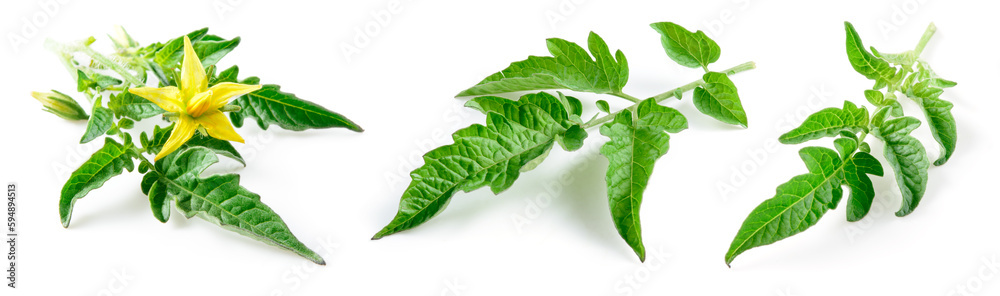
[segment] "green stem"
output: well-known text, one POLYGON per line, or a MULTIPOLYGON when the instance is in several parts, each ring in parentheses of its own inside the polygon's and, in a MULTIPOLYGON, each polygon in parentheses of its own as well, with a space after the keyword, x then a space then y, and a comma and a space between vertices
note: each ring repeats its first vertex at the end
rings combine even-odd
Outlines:
POLYGON ((637 103, 641 101, 641 99, 635 97, 621 92, 615 92, 610 94, 627 100, 628 100, 632 102, 637 103))
MULTIPOLYGON (((674 89, 652 97, 656 102, 660 102, 669 98, 673 98, 678 94, 692 90, 697 87, 704 85, 706 83, 701 79, 699 79, 674 89)), ((589 129, 609 121, 622 111, 617 111, 590 121, 580 126, 585 129, 589 129)), ((722 71, 720 72, 730 75, 750 70, 755 69, 755 62, 749 61, 722 71)), ((633 101, 637 103, 625 108, 633 112, 634 112, 638 105, 638 101, 633 101)))
POLYGON ((929 41, 936 32, 936 27, 933 22, 929 24, 920 40, 914 50, 915 54, 919 57, 922 52, 929 41))

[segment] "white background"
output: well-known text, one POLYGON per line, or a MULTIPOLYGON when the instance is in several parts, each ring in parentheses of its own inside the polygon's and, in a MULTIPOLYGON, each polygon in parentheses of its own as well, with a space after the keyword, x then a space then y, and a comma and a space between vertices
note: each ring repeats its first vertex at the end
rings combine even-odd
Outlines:
MULTIPOLYGON (((958 295, 959 288, 985 295, 1000 294, 1000 278, 995 265, 1000 248, 996 164, 997 66, 996 1, 663 1, 402 1, 385 26, 373 23, 391 1, 338 1, 301 3, 253 1, 86 2, 49 0, 4 2, 0 27, 2 147, 0 181, 20 183, 19 295, 177 295, 183 293, 241 295, 345 294, 418 295, 958 295), (142 44, 166 40, 205 26, 222 37, 243 36, 243 43, 219 65, 239 64, 242 76, 253 75, 349 116, 367 130, 360 135, 340 128, 296 133, 274 128, 266 132, 249 123, 240 131, 249 144, 236 146, 247 156, 247 169, 225 162, 215 172, 239 171, 245 184, 283 217, 298 238, 324 256, 329 264, 321 268, 288 252, 176 213, 165 225, 153 219, 136 173, 119 176, 77 203, 70 228, 62 229, 57 212, 58 193, 69 173, 101 144, 78 145, 85 123, 64 121, 44 112, 29 92, 56 89, 81 97, 55 57, 40 46, 46 38, 65 41, 97 36, 97 48, 110 48, 105 35, 120 23, 142 44), (689 116, 690 128, 672 137, 670 152, 658 162, 642 207, 643 236, 649 253, 643 265, 615 232, 607 206, 604 179, 606 160, 595 151, 604 142, 594 129, 585 149, 571 153, 555 149, 548 160, 498 197, 485 190, 455 196, 448 210, 420 227, 376 241, 368 239, 393 217, 410 172, 430 148, 449 143, 452 131, 484 119, 452 96, 511 63, 531 55, 547 55, 544 38, 559 37, 584 44, 589 30, 601 34, 612 49, 623 49, 632 69, 626 92, 643 98, 697 79, 702 71, 680 67, 667 58, 650 23, 670 20, 691 29, 706 30, 723 49, 716 71, 753 59, 759 69, 734 76, 750 122, 748 131, 724 125, 698 113, 688 99, 668 102, 689 116), (859 224, 846 222, 843 204, 801 235, 744 253, 728 269, 722 258, 745 216, 780 184, 805 170, 793 146, 775 146, 775 139, 817 109, 840 106, 845 98, 866 105, 861 92, 872 84, 852 70, 844 53, 843 20, 853 21, 865 42, 889 53, 912 49, 930 20, 940 29, 923 54, 941 76, 960 82, 944 96, 954 102, 960 137, 955 155, 946 166, 931 168, 926 196, 914 214, 897 219, 899 194, 890 172, 874 182, 879 195, 873 213, 859 224), (341 50, 346 44, 360 49, 348 59, 341 50), (11 44, 11 35, 25 38, 26 44, 11 44), (368 26, 367 42, 355 38, 368 26), (722 183, 736 190, 720 191, 722 183)), ((623 99, 578 93, 592 115, 594 100, 605 99, 622 108, 623 99)), ((924 125, 917 131, 934 160, 939 152, 924 125)), ((908 103, 908 114, 922 115, 908 103)))

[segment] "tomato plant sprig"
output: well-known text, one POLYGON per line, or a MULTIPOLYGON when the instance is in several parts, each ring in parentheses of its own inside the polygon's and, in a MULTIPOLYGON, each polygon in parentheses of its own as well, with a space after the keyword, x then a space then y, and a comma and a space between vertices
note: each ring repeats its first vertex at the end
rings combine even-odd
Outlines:
POLYGON ((237 80, 240 68, 232 66, 217 73, 216 64, 240 43, 240 37, 229 39, 209 34, 207 27, 164 42, 142 46, 119 26, 112 37, 114 52, 106 56, 90 47, 97 40, 91 37, 81 41, 68 43, 46 42, 46 47, 55 52, 76 83, 76 90, 86 96, 92 106, 89 116, 70 96, 57 91, 31 94, 50 112, 68 120, 87 120, 86 130, 80 142, 85 143, 104 137, 104 145, 71 174, 61 191, 59 206, 60 218, 64 227, 69 227, 75 202, 117 175, 135 170, 143 176, 140 186, 141 192, 148 196, 153 216, 165 224, 174 208, 188 218, 196 216, 247 236, 294 252, 318 264, 325 264, 323 258, 298 240, 279 216, 254 193, 241 185, 238 174, 202 175, 207 168, 219 161, 219 154, 245 164, 243 157, 229 141, 244 142, 234 128, 242 126, 244 118, 254 118, 263 130, 272 124, 291 130, 346 128, 360 133, 361 127, 340 114, 281 90, 278 85, 259 85, 259 78, 253 77, 237 80), (138 138, 134 137, 135 122, 157 117, 164 119, 151 130, 141 132, 138 138))
POLYGON ((670 98, 680 99, 683 93, 693 91, 693 104, 704 114, 726 123, 747 127, 747 118, 736 88, 728 76, 755 68, 753 61, 720 71, 711 71, 708 67, 719 59, 721 51, 718 45, 701 31, 693 32, 673 23, 663 22, 650 25, 659 35, 666 54, 680 65, 704 70, 701 78, 680 87, 643 99, 622 92, 629 77, 628 61, 620 49, 613 54, 603 39, 595 33, 590 33, 586 48, 559 38, 548 39, 546 43, 551 56, 530 56, 525 60, 514 62, 505 69, 487 77, 477 84, 459 93, 458 97, 475 96, 465 105, 486 114, 486 125, 475 124, 454 133, 454 143, 439 147, 424 155, 424 165, 411 172, 412 180, 402 195, 396 217, 372 238, 378 239, 422 224, 444 209, 453 195, 459 191, 467 192, 488 186, 495 195, 508 189, 521 174, 534 168, 545 158, 556 143, 568 152, 582 147, 590 129, 595 128, 608 140, 599 151, 610 161, 606 177, 609 208, 619 234, 642 261, 645 257, 639 218, 639 208, 656 160, 665 154, 669 147, 669 133, 677 133, 687 128, 687 118, 677 110, 658 103, 670 98), (581 100, 559 93, 540 92, 524 95, 515 100, 491 95, 514 91, 567 90, 615 96, 632 102, 632 106, 612 112, 606 100, 595 101, 600 112, 584 122, 581 100))
POLYGON ((864 91, 864 97, 874 108, 873 112, 850 101, 845 101, 842 108, 827 108, 810 115, 800 126, 780 136, 779 141, 785 144, 796 144, 832 136, 835 150, 823 147, 808 147, 801 149, 799 153, 809 172, 795 177, 778 187, 774 197, 763 202, 751 212, 737 233, 725 257, 727 266, 739 255, 752 248, 773 243, 801 232, 815 224, 828 211, 836 208, 844 194, 843 186, 849 189, 846 213, 848 221, 859 221, 867 215, 875 197, 875 191, 869 175, 884 176, 883 163, 872 155, 869 140, 878 139, 884 146, 884 161, 893 171, 902 199, 900 207, 895 215, 901 217, 913 213, 923 197, 928 179, 927 171, 931 163, 924 146, 910 133, 921 125, 921 119, 904 115, 899 99, 906 97, 921 107, 933 138, 940 145, 940 154, 933 164, 939 166, 948 162, 956 148, 957 126, 951 111, 953 104, 941 98, 945 88, 954 87, 957 83, 939 77, 920 56, 936 30, 933 23, 929 25, 915 48, 898 54, 883 53, 872 47, 868 51, 851 22, 845 22, 847 56, 851 65, 858 73, 875 82, 872 88, 864 91))

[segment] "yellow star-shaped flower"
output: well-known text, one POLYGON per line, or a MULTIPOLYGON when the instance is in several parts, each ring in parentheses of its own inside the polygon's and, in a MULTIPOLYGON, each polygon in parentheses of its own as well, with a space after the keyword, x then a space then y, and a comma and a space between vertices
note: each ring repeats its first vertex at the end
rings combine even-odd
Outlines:
POLYGON ((181 70, 180 87, 170 86, 159 88, 146 87, 130 88, 129 92, 142 97, 156 104, 164 110, 178 115, 176 123, 169 138, 154 159, 158 160, 179 148, 190 139, 199 127, 203 127, 209 136, 219 139, 244 143, 243 137, 236 133, 230 121, 220 109, 228 103, 229 99, 260 89, 261 85, 248 85, 228 82, 220 83, 208 88, 205 70, 193 48, 190 39, 185 35, 184 40, 184 56, 181 70))

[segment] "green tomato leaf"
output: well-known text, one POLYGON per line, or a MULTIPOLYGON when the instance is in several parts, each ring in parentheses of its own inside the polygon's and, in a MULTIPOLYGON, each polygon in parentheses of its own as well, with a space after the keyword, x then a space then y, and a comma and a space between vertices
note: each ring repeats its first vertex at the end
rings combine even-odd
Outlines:
POLYGON ((155 163, 155 169, 146 174, 153 180, 148 190, 154 215, 161 221, 165 221, 169 214, 169 201, 173 200, 177 208, 188 218, 197 216, 243 235, 289 250, 320 265, 326 264, 323 258, 300 242, 276 213, 259 199, 258 195, 239 185, 239 176, 234 174, 216 175, 205 178, 198 177, 207 167, 219 161, 212 150, 200 147, 186 148, 179 153, 173 153, 155 163), (166 187, 160 190, 158 186, 166 187))
MULTIPOLYGON (((218 36, 207 34, 208 28, 203 28, 187 34, 192 43, 192 46, 200 59, 203 66, 208 67, 214 65, 222 58, 238 46, 241 41, 241 37, 236 37, 230 40, 225 39, 218 36)), ((183 35, 169 41, 156 51, 153 61, 159 65, 162 69, 170 69, 179 68, 181 62, 183 58, 183 35)))
POLYGON ((953 104, 938 97, 944 91, 934 86, 932 80, 925 80, 918 83, 907 92, 907 96, 911 98, 921 106, 923 110, 932 134, 934 138, 939 144, 941 148, 941 154, 934 164, 938 166, 945 164, 952 155, 956 147, 957 141, 957 125, 951 111, 953 104))
POLYGON ((230 112, 230 118, 236 127, 242 127, 244 118, 249 117, 256 118, 257 123, 261 128, 266 130, 270 124, 275 124, 287 130, 299 131, 309 129, 316 129, 342 127, 358 132, 364 131, 362 128, 344 116, 323 107, 315 103, 299 98, 293 94, 281 91, 279 85, 265 84, 261 89, 242 96, 229 103, 242 108, 237 112, 230 112))
POLYGON ((116 176, 121 174, 123 170, 132 171, 134 167, 133 159, 135 155, 130 150, 131 144, 122 145, 110 138, 105 138, 105 145, 94 153, 88 160, 72 173, 62 189, 59 204, 60 217, 63 227, 69 227, 72 211, 76 200, 84 197, 92 190, 99 188, 107 181, 116 176))
POLYGON ((633 122, 633 113, 627 109, 615 116, 614 120, 603 125, 600 130, 601 134, 609 138, 608 142, 603 145, 600 151, 609 161, 606 179, 610 210, 617 229, 620 235, 633 250, 642 262, 645 258, 645 250, 641 236, 641 228, 639 215, 641 202, 656 160, 667 153, 669 146, 669 136, 665 131, 684 129, 679 126, 686 127, 686 119, 676 110, 656 104, 655 100, 647 99, 637 109, 637 120, 633 122))
POLYGON ((83 71, 77 70, 77 91, 82 92, 88 89, 94 89, 100 91, 109 88, 109 87, 122 84, 122 81, 116 78, 97 73, 85 74, 83 71))
POLYGON ((635 123, 637 127, 646 128, 651 128, 665 131, 671 133, 678 133, 688 128, 688 123, 686 117, 681 113, 675 109, 657 104, 655 100, 651 99, 645 99, 636 108, 636 113, 639 120, 635 123))
POLYGON ((879 107, 883 106, 887 106, 891 104, 885 97, 881 91, 868 89, 870 90, 863 91, 867 101, 872 104, 879 107))
POLYGON ((238 66, 234 65, 224 70, 214 77, 210 78, 210 85, 214 85, 220 83, 226 82, 237 83, 238 79, 239 70, 238 66))
POLYGON ((437 148, 424 155, 424 165, 411 172, 412 180, 401 198, 398 212, 391 222, 373 236, 374 240, 391 234, 418 226, 442 211, 453 195, 460 190, 468 192, 488 185, 496 195, 510 187, 519 176, 522 169, 538 165, 533 160, 543 156, 558 138, 579 138, 572 133, 567 133, 567 113, 558 99, 545 93, 523 95, 517 102, 497 97, 479 97, 470 101, 467 106, 487 113, 486 126, 476 124, 453 133, 454 143, 437 148))
POLYGON ((748 126, 747 121, 747 117, 742 105, 735 86, 726 74, 715 72, 706 72, 703 77, 706 84, 694 89, 694 103, 698 110, 707 115, 729 124, 737 124, 745 128, 748 126))
POLYGON ((162 114, 164 110, 154 103, 144 98, 135 95, 129 92, 125 91, 117 95, 111 95, 108 106, 115 115, 119 117, 126 117, 136 120, 140 120, 162 114))
POLYGON ((101 99, 99 96, 95 101, 91 114, 88 120, 86 130, 80 141, 81 144, 89 142, 101 136, 110 131, 114 124, 114 120, 112 110, 109 109, 102 106, 101 99))
POLYGON ((574 115, 578 117, 582 115, 582 104, 580 100, 574 97, 570 96, 566 96, 561 92, 557 92, 559 99, 563 104, 565 108, 570 116, 574 115))
POLYGON ((230 40, 223 40, 211 41, 201 40, 192 44, 192 46, 197 54, 200 58, 203 66, 207 67, 215 64, 241 43, 241 37, 236 37, 230 40))
POLYGON ((680 65, 692 68, 702 67, 707 69, 708 65, 717 61, 721 55, 721 50, 717 43, 705 35, 703 31, 691 32, 679 25, 669 22, 651 23, 652 28, 661 34, 661 42, 668 56, 680 65))
POLYGON ((725 257, 726 264, 730 265, 735 257, 752 248, 767 245, 801 232, 814 225, 826 211, 835 207, 843 192, 841 188, 844 163, 834 150, 820 147, 807 147, 800 150, 800 156, 810 172, 796 176, 789 181, 777 187, 775 196, 763 202, 750 213, 737 233, 725 257))
POLYGON ((908 135, 920 125, 920 121, 912 117, 902 117, 885 121, 882 126, 874 130, 874 135, 885 142, 884 154, 887 161, 893 169, 902 197, 902 202, 900 210, 896 212, 896 216, 902 217, 912 212, 918 205, 925 191, 927 182, 927 171, 930 165, 926 152, 922 144, 915 138, 908 135))
POLYGON ((896 73, 895 69, 886 61, 881 58, 875 56, 865 48, 860 37, 854 27, 850 22, 845 22, 846 38, 846 49, 849 61, 855 70, 869 79, 884 82, 892 80, 896 73))
POLYGON ((572 125, 561 135, 557 136, 557 141, 560 145, 565 151, 575 151, 583 147, 584 141, 588 136, 588 133, 579 125, 572 125))
POLYGON ((868 175, 883 176, 883 169, 879 161, 870 154, 866 152, 859 151, 844 160, 844 182, 851 190, 847 207, 847 220, 852 222, 860 220, 865 217, 870 210, 876 192, 868 175))
POLYGON ((838 138, 834 140, 834 146, 837 152, 841 155, 843 159, 846 159, 852 155, 858 148, 858 143, 856 139, 848 137, 843 138, 838 138))
POLYGON ((147 195, 150 203, 151 210, 155 218, 162 223, 168 222, 170 215, 170 204, 168 201, 167 186, 157 181, 158 176, 155 172, 145 174, 141 184, 143 193, 147 195))
POLYGON ((474 86, 461 92, 457 96, 487 95, 519 91, 555 89, 567 89, 577 91, 604 94, 620 92, 628 79, 628 65, 624 54, 619 50, 612 56, 605 41, 595 33, 591 32, 588 42, 590 54, 577 44, 558 38, 547 39, 547 45, 552 57, 530 56, 525 60, 512 63, 506 69, 489 76, 474 86))
POLYGON ((849 101, 845 101, 843 108, 827 108, 819 111, 811 115, 798 127, 780 136, 779 141, 784 144, 796 144, 825 137, 835 136, 844 131, 855 133, 867 130, 867 126, 869 121, 867 109, 863 107, 858 107, 849 101))
POLYGON ((596 100, 596 105, 599 110, 605 113, 610 113, 610 107, 608 102, 604 100, 598 100, 597 102, 596 100))
MULTIPOLYGON (((165 68, 174 68, 166 66, 168 65, 173 66, 174 63, 178 63, 183 56, 183 36, 181 36, 170 40, 158 48, 156 49, 153 61, 165 68)), ((206 35, 208 28, 206 27, 186 34, 192 42, 196 42, 206 35)))

